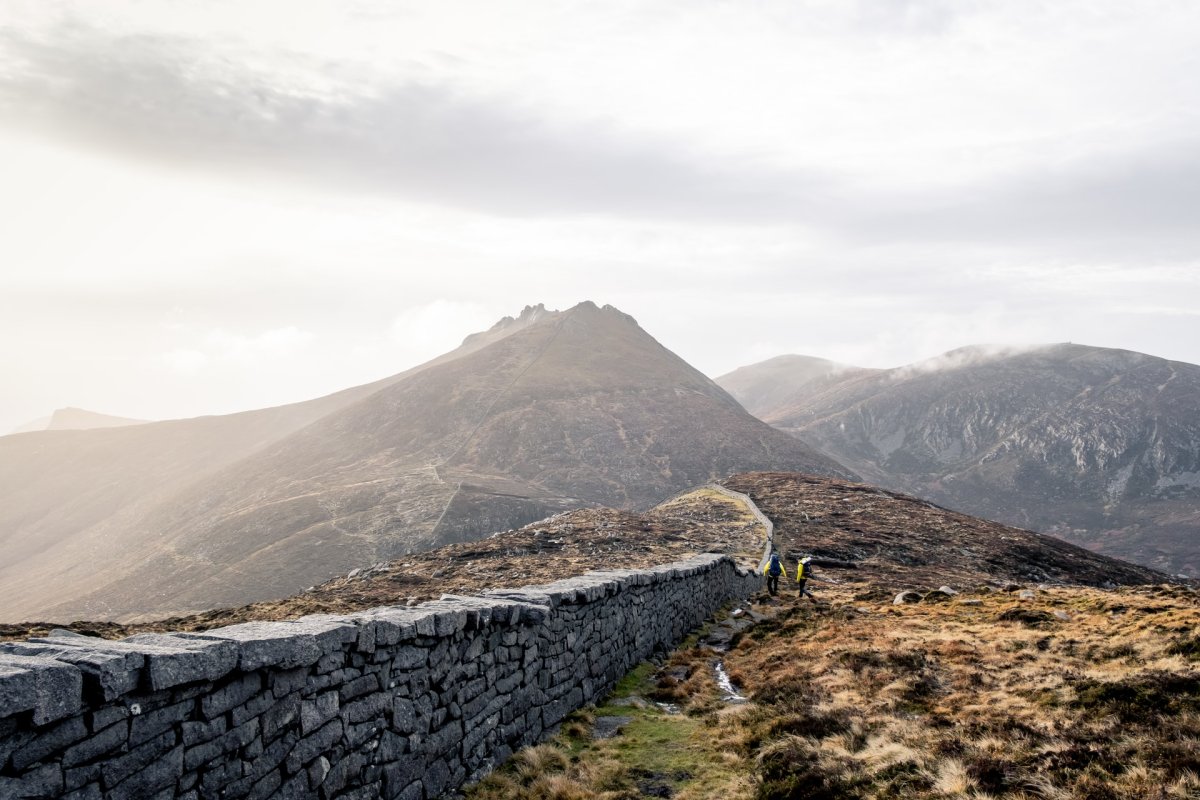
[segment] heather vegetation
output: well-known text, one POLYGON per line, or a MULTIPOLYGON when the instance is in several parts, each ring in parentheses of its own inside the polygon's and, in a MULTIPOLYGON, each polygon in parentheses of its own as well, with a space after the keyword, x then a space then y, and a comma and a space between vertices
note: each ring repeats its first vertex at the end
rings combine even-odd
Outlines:
POLYGON ((634 673, 609 702, 568 725, 558 739, 518 758, 472 791, 471 798, 661 797, 784 798, 1052 798, 1062 800, 1200 797, 1200 658, 1195 631, 1200 627, 1200 599, 1193 587, 1149 586, 1110 591, 1064 587, 1034 591, 1032 598, 992 589, 966 592, 949 601, 896 606, 861 588, 825 586, 818 606, 791 596, 755 607, 769 616, 734 639, 732 650, 719 655, 701 645, 682 647, 661 668, 634 673), (713 678, 712 664, 719 656, 749 704, 725 703, 713 678), (592 719, 619 713, 632 718, 620 735, 599 742, 589 736, 592 719), (650 703, 646 709, 628 705, 630 695, 650 703))

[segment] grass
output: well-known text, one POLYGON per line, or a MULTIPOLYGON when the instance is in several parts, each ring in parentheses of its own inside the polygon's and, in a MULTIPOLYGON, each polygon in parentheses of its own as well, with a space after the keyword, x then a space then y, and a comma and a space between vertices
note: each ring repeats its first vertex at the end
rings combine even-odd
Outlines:
POLYGON ((467 793, 471 800, 669 797, 738 800, 921 798, 1099 800, 1200 798, 1200 670, 1195 661, 1200 612, 1195 595, 1128 588, 1113 592, 1079 588, 1049 589, 1028 601, 1000 592, 969 594, 981 604, 942 603, 892 606, 886 595, 877 600, 832 588, 823 591, 820 607, 785 596, 771 619, 745 634, 723 658, 729 674, 753 703, 725 706, 712 678, 711 653, 692 645, 676 652, 660 670, 643 663, 622 681, 608 701, 578 717, 588 724, 564 725, 564 733, 531 756, 521 756, 467 793), (596 715, 632 716, 620 735, 602 742, 590 739, 590 718, 596 715), (682 713, 618 704, 632 697, 674 702, 682 713))
POLYGON ((545 744, 523 750, 499 770, 466 791, 467 800, 574 800, 578 798, 629 800, 646 797, 671 797, 689 800, 718 796, 731 800, 751 800, 754 789, 742 757, 716 746, 711 735, 722 707, 709 666, 710 652, 691 646, 677 651, 661 669, 645 662, 623 678, 608 698, 596 707, 570 716, 557 736, 545 744), (590 738, 591 722, 600 716, 630 717, 618 736, 603 741, 590 738), (681 713, 668 713, 654 701, 657 697, 679 702, 681 713))
POLYGON ((1190 661, 1190 639, 1167 633, 1195 630, 1200 620, 1194 596, 1181 596, 1173 603, 1131 589, 1120 592, 1122 612, 1111 614, 1112 593, 1083 589, 1055 589, 1032 601, 1018 602, 1006 594, 979 594, 982 605, 863 606, 863 600, 829 591, 832 605, 820 611, 794 602, 765 634, 746 636, 725 661, 739 672, 756 703, 744 716, 728 720, 725 734, 758 774, 756 798, 1058 798, 1068 800, 1145 797, 1200 798, 1200 675, 1190 661), (1067 610, 1067 620, 1053 615, 1046 608, 1067 610))

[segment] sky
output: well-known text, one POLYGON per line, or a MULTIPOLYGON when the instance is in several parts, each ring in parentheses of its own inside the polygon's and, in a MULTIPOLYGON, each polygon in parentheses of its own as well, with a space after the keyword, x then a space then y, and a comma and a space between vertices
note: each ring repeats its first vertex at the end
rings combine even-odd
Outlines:
POLYGON ((585 299, 620 307, 669 348, 711 376, 787 352, 867 366, 898 366, 965 345, 1075 341, 1200 363, 1200 4, 1190 1, 767 0, 410 2, 214 0, 4 0, 0 19, 0 433, 66 405, 145 420, 222 413, 307 399, 398 372, 456 346, 464 336, 534 303, 565 309, 585 299))

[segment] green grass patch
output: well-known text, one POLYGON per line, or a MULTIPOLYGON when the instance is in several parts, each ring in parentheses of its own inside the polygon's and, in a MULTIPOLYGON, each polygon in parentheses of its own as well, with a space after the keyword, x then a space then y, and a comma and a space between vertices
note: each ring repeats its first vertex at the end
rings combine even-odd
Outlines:
POLYGON ((656 669, 654 665, 648 662, 642 662, 618 681, 608 699, 620 699, 643 694, 656 687, 653 679, 656 669))

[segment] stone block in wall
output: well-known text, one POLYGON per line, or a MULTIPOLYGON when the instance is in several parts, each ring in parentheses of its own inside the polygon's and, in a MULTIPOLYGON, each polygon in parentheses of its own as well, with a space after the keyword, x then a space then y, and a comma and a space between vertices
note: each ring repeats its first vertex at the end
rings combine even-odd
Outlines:
POLYGON ((376 691, 359 699, 349 702, 342 706, 340 713, 344 721, 348 724, 357 724, 383 715, 385 711, 392 707, 392 699, 389 694, 381 691, 376 691))
POLYGON ((236 727, 244 724, 259 717, 275 704, 275 699, 273 693, 269 691, 265 691, 247 700, 244 704, 235 708, 230 711, 230 725, 236 727))
POLYGON ((266 800, 273 795, 282 783, 282 774, 277 770, 270 770, 263 776, 248 776, 230 785, 228 795, 235 797, 244 795, 245 800, 266 800))
POLYGON ((0 655, 0 719, 25 711, 31 711, 34 724, 39 726, 79 712, 82 707, 82 673, 77 667, 51 659, 36 656, 0 655))
POLYGON ((307 736, 320 728, 339 714, 340 704, 340 699, 337 691, 331 691, 317 695, 309 700, 302 701, 301 708, 301 730, 303 735, 307 736))
POLYGON ((106 701, 111 700, 137 688, 144 659, 142 655, 127 648, 121 649, 105 646, 105 640, 76 636, 33 639, 25 642, 13 642, 0 645, 0 653, 43 657, 74 665, 83 673, 85 694, 106 701))
POLYGON ((243 788, 249 791, 251 796, 263 791, 266 786, 271 785, 268 794, 276 789, 283 780, 269 780, 271 773, 278 774, 278 770, 301 737, 295 730, 289 730, 278 739, 265 747, 261 754, 253 758, 243 778, 231 785, 226 794, 237 797, 239 790, 238 783, 244 784, 243 788))
POLYGON ((310 771, 310 783, 322 792, 323 796, 332 797, 342 790, 353 780, 357 778, 367 763, 366 757, 359 753, 350 753, 325 770, 325 776, 319 783, 312 779, 313 775, 310 771))
POLYGON ((139 634, 114 643, 134 649, 145 657, 147 678, 151 689, 157 691, 199 681, 215 681, 233 671, 237 665, 238 655, 236 647, 230 643, 221 641, 193 639, 181 634, 139 634))
POLYGON ((282 785, 273 797, 276 800, 310 800, 311 795, 307 772, 301 772, 288 780, 282 785))
POLYGON ((198 633, 178 634, 191 639, 203 641, 213 640, 228 642, 235 646, 238 654, 238 668, 244 672, 270 666, 286 669, 313 664, 324 654, 340 647, 344 636, 352 635, 351 641, 359 636, 356 627, 348 622, 312 622, 301 620, 293 622, 248 622, 198 633))
MULTIPOLYGON (((183 747, 179 746, 158 757, 121 782, 108 789, 105 795, 105 800, 144 800, 149 797, 157 790, 173 786, 183 771, 183 747)), ((168 796, 175 795, 173 791, 168 796)))
MULTIPOLYGON (((413 609, 405 607, 379 607, 356 613, 347 616, 360 628, 360 636, 357 646, 360 651, 370 652, 379 647, 387 647, 418 635, 417 620, 422 616, 413 609)), ((432 620, 427 623, 432 630, 432 620)))
MULTIPOLYGON (((120 756, 103 764, 102 775, 106 787, 114 787, 136 773, 146 768, 155 761, 174 749, 176 745, 176 735, 174 731, 168 731, 120 756)), ((180 774, 182 774, 182 745, 180 747, 180 774)))
POLYGON ((496 597, 479 597, 445 594, 434 604, 423 604, 422 607, 447 608, 467 612, 467 629, 482 629, 492 625, 513 626, 520 623, 524 604, 496 597))
POLYGON ((18 778, 11 778, 0 776, 0 798, 44 798, 57 797, 63 793, 63 771, 59 764, 48 764, 30 771, 18 778))
POLYGON ((195 700, 187 700, 182 702, 149 711, 133 717, 131 722, 129 743, 131 747, 135 747, 165 731, 174 729, 180 723, 195 711, 195 700))
POLYGON ((653 574, 648 570, 620 569, 613 570, 600 570, 588 574, 606 579, 619 582, 626 587, 648 585, 653 581, 653 574))
POLYGON ((100 756, 116 750, 128 742, 129 722, 122 720, 94 733, 89 737, 69 748, 63 753, 62 763, 65 768, 71 768, 94 760, 100 756))
POLYGON ((227 787, 242 779, 245 774, 245 765, 241 760, 234 758, 217 760, 205 766, 201 774, 199 785, 201 796, 207 798, 222 797, 227 787))
POLYGON ((386 721, 382 719, 374 719, 356 724, 345 724, 344 738, 347 748, 356 749, 364 745, 377 746, 377 739, 379 734, 386 726, 386 721))
POLYGON ((343 703, 366 694, 379 691, 382 687, 379 674, 371 673, 344 682, 339 690, 340 699, 343 703))
POLYGON ((311 762, 335 745, 343 737, 344 729, 342 720, 338 716, 313 733, 300 740, 286 758, 286 765, 289 773, 296 773, 308 766, 311 762))
POLYGON ((102 763, 96 763, 74 767, 63 768, 64 792, 72 793, 92 785, 100 786, 102 763))
POLYGON ((22 772, 32 765, 58 752, 88 736, 88 731, 81 714, 48 726, 20 747, 14 750, 11 756, 12 767, 18 772, 22 772))
POLYGON ((260 720, 254 719, 209 741, 195 745, 186 749, 184 756, 184 768, 189 771, 194 770, 227 754, 232 753, 249 744, 260 732, 260 720))
POLYGON ((91 784, 84 787, 73 790, 67 789, 68 793, 62 796, 62 800, 102 800, 103 795, 98 784, 91 784))
POLYGON ((282 698, 264 712, 261 719, 263 740, 270 742, 284 729, 299 718, 302 700, 297 692, 282 698))
POLYGON ((262 677, 254 672, 236 676, 200 700, 200 708, 202 716, 209 720, 224 714, 234 708, 241 705, 261 691, 263 684, 262 677))

